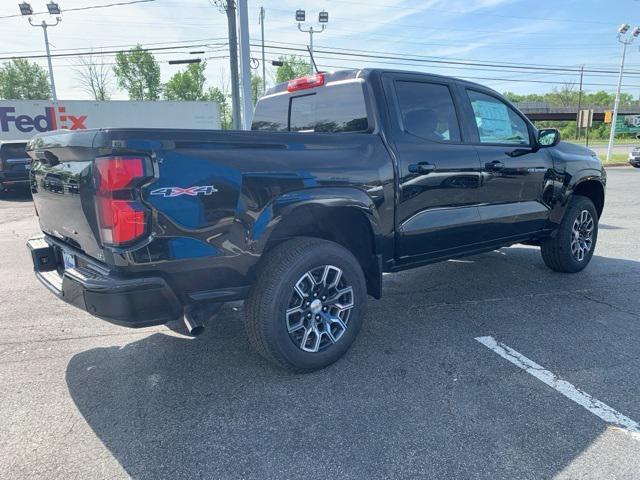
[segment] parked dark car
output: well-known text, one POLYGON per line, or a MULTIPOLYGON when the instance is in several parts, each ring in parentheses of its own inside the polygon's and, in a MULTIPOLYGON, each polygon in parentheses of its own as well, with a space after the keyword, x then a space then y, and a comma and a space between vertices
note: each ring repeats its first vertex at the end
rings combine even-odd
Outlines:
POLYGON ((6 188, 15 187, 25 187, 29 185, 29 172, 31 163, 31 159, 26 152, 27 141, 0 141, 0 191, 6 188))
POLYGON ((636 168, 640 168, 640 147, 634 147, 630 153, 629 154, 629 164, 636 168))
POLYGON ((368 296, 382 297, 382 272, 393 272, 520 243, 540 246, 544 263, 557 272, 579 272, 590 262, 596 244, 599 219, 604 206, 606 174, 593 151, 560 141, 557 129, 538 130, 501 95, 481 85, 442 76, 374 69, 313 75, 274 87, 257 103, 252 131, 201 131, 145 129, 113 129, 44 133, 32 139, 27 150, 33 159, 32 188, 43 236, 29 240, 36 275, 56 296, 96 316, 130 328, 156 325, 182 318, 193 334, 203 329, 203 322, 221 302, 245 299, 246 334, 257 351, 275 364, 294 371, 310 371, 331 364, 347 351, 363 324, 368 296))

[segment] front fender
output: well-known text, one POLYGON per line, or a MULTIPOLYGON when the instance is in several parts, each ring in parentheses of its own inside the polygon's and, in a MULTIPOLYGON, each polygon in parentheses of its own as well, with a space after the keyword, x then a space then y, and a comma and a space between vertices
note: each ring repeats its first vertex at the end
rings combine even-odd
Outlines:
POLYGON ((606 173, 603 167, 600 169, 590 167, 576 171, 572 174, 565 173, 562 177, 562 181, 552 207, 550 219, 553 224, 559 224, 561 221, 575 192, 581 188, 581 185, 594 181, 598 182, 602 187, 603 195, 606 185, 606 173))

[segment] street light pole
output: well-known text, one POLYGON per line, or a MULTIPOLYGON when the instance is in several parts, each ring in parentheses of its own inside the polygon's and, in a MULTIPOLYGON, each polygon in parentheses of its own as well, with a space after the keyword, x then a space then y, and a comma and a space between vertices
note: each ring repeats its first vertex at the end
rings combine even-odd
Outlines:
POLYGON ((324 11, 320 12, 319 15, 318 20, 321 25, 321 29, 319 30, 314 29, 312 25, 309 29, 303 29, 301 23, 305 21, 306 15, 304 10, 296 10, 296 19, 298 22, 298 28, 301 32, 305 33, 309 33, 310 37, 309 45, 310 61, 310 75, 315 73, 314 65, 313 52, 313 37, 314 33, 322 33, 325 29, 328 22, 328 12, 324 11))
POLYGON ((54 104, 58 103, 53 70, 47 29, 49 27, 53 27, 59 24, 62 18, 58 17, 56 19, 56 23, 52 24, 48 24, 43 20, 41 24, 37 24, 33 23, 31 18, 28 19, 30 24, 36 27, 40 27, 43 29, 49 73, 52 97, 54 104))
POLYGON ((305 33, 309 33, 310 38, 309 43, 309 50, 311 58, 310 61, 310 75, 315 73, 313 65, 313 37, 314 33, 321 33, 325 30, 325 26, 323 23, 321 30, 314 30, 313 26, 306 30, 302 28, 299 22, 298 27, 300 31, 305 33))
POLYGON ((579 141, 581 128, 578 121, 580 117, 581 104, 583 91, 583 81, 584 69, 584 65, 582 65, 580 71, 580 82, 578 102, 577 115, 576 128, 576 132, 575 139, 579 141))
POLYGON ((636 27, 633 31, 630 37, 626 37, 625 35, 631 27, 627 24, 623 24, 619 29, 617 39, 622 45, 622 51, 620 68, 613 113, 611 124, 611 128, 607 152, 606 161, 609 162, 611 157, 614 143, 617 119, 623 75, 624 66, 627 46, 633 42, 640 34, 640 27, 636 27))
POLYGON ((241 75, 242 105, 242 116, 241 129, 250 131, 253 113, 252 90, 251 92, 250 48, 248 18, 248 9, 247 0, 237 0, 238 13, 239 19, 239 44, 241 75))
MULTIPOLYGON (((47 29, 58 25, 63 19, 59 16, 56 17, 56 22, 49 24, 44 20, 40 23, 34 23, 31 17, 33 14, 33 10, 30 4, 26 2, 19 4, 19 6, 21 15, 28 16, 28 20, 30 25, 35 27, 39 27, 43 29, 46 52, 49 72, 50 85, 51 89, 52 99, 57 108, 57 96, 53 70, 47 29)), ((52 15, 61 15, 60 5, 52 0, 47 5, 48 12, 52 15)))
POLYGON ((260 8, 260 14, 259 19, 261 27, 261 31, 262 65, 262 84, 263 96, 266 92, 266 63, 265 59, 264 28, 265 11, 263 5, 260 8))

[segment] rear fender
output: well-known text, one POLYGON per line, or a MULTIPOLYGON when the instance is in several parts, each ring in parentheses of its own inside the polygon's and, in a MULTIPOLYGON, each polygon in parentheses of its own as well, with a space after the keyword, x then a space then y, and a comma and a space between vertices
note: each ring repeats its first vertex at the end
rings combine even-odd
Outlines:
MULTIPOLYGON (((259 255, 272 245, 283 240, 283 230, 288 232, 291 227, 294 237, 298 231, 303 236, 314 230, 322 231, 327 226, 318 224, 324 216, 336 211, 347 212, 351 215, 357 212, 365 218, 371 234, 371 257, 357 254, 363 252, 352 251, 363 267, 367 281, 369 293, 378 299, 381 294, 382 256, 384 237, 381 232, 379 214, 373 201, 364 191, 351 187, 330 187, 328 188, 312 188, 290 192, 280 195, 264 207, 250 230, 250 251, 259 255), (277 229, 282 224, 283 229, 277 229)), ((346 227, 339 232, 340 237, 353 241, 353 234, 361 235, 361 232, 352 232, 346 227)))

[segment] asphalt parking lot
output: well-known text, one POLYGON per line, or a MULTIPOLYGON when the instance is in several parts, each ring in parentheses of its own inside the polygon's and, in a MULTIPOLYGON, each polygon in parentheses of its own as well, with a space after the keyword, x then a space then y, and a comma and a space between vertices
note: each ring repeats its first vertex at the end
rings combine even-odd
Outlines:
POLYGON ((352 479, 395 478, 569 479, 640 478, 640 434, 609 423, 475 339, 490 336, 634 422, 640 422, 640 249, 640 170, 612 167, 596 253, 590 266, 581 274, 563 275, 546 269, 536 248, 519 246, 385 277, 385 297, 370 302, 368 318, 359 338, 345 358, 326 370, 307 375, 290 375, 272 367, 250 350, 241 325, 241 305, 227 305, 202 336, 191 340, 165 327, 133 331, 107 324, 56 300, 33 276, 25 240, 38 231, 33 206, 25 195, 3 194, 0 200, 0 407, 0 478, 243 478, 260 479, 329 478, 352 479))

